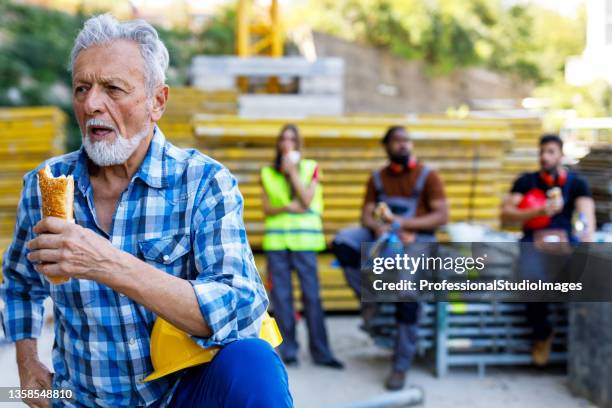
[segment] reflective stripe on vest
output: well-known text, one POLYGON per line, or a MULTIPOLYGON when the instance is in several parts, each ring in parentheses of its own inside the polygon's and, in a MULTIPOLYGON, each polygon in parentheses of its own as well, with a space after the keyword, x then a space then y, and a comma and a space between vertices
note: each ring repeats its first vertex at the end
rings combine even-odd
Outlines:
MULTIPOLYGON (((262 245, 263 250, 268 251, 277 250, 308 251, 320 251, 326 248, 321 215, 323 209, 322 186, 318 183, 308 211, 302 214, 282 213, 265 217, 265 232, 262 245)), ((290 185, 284 175, 272 167, 268 166, 262 169, 261 174, 262 183, 268 197, 269 203, 272 208, 284 207, 290 204, 292 200, 290 185)), ((303 159, 299 164, 299 177, 304 186, 309 185, 317 165, 316 161, 303 159)))

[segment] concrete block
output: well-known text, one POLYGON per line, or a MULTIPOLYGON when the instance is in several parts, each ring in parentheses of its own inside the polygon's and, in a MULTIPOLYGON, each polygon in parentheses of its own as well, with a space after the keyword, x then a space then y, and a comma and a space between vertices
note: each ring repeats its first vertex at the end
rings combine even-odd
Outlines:
POLYGON ((343 100, 341 96, 335 95, 241 95, 239 98, 239 115, 245 117, 301 117, 315 115, 328 115, 335 116, 343 114, 343 100))
POLYGON ((342 76, 344 73, 344 62, 342 59, 333 57, 321 59, 311 62, 301 57, 285 57, 281 58, 261 57, 241 58, 229 56, 195 56, 192 61, 191 71, 192 79, 206 75, 231 76, 295 76, 299 77, 310 76, 342 76))

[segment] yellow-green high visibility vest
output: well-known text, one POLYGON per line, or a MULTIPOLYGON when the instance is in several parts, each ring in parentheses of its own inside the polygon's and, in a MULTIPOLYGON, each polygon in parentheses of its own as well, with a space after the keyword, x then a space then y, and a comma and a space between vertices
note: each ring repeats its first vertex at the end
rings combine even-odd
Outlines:
MULTIPOLYGON (((318 183, 308 211, 301 214, 285 213, 265 217, 265 232, 262 245, 264 251, 280 250, 305 251, 322 251, 326 247, 321 216, 323 209, 322 186, 318 183)), ((284 207, 290 204, 292 200, 290 184, 283 174, 270 165, 262 169, 261 174, 262 183, 269 200, 270 206, 274 208, 284 207)), ((305 186, 309 185, 317 165, 316 161, 303 159, 299 163, 299 178, 305 186)))

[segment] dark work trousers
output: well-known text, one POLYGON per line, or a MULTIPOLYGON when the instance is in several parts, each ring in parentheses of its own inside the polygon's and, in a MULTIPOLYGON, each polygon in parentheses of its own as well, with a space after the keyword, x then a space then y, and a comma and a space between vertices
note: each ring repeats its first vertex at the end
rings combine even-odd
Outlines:
POLYGON ((549 317, 549 302, 534 302, 532 303, 526 303, 526 315, 528 323, 532 329, 532 340, 537 341, 545 340, 553 333, 553 327, 549 317))
MULTIPOLYGON (((527 279, 533 281, 541 280, 545 282, 555 281, 556 275, 563 275, 564 268, 563 266, 569 258, 565 257, 552 257, 543 255, 535 248, 532 240, 528 238, 521 239, 519 266, 520 279, 527 279)), ((532 340, 539 341, 547 339, 553 333, 553 326, 549 317, 549 302, 530 302, 525 304, 527 321, 532 330, 532 340)))
POLYGON ((417 350, 417 344, 419 303, 415 302, 398 302, 396 305, 396 310, 397 332, 394 347, 393 361, 392 363, 394 371, 405 372, 410 368, 417 350))
MULTIPOLYGON (((418 318, 419 312, 419 303, 415 302, 395 302, 396 309, 395 315, 397 326, 396 336, 394 342, 393 367, 394 371, 405 372, 410 368, 417 349, 418 318)), ((361 295, 361 274, 358 268, 349 266, 343 268, 346 280, 359 298, 361 295)))
POLYGON ((343 269, 344 276, 348 284, 354 292, 357 298, 361 301, 362 294, 361 281, 361 272, 359 267, 348 266, 344 266, 343 269))
POLYGON ((329 347, 327 333, 324 320, 324 313, 321 304, 316 252, 310 251, 298 251, 280 250, 266 252, 268 278, 271 282, 271 299, 275 318, 284 340, 279 347, 279 352, 284 359, 297 358, 298 346, 296 338, 296 323, 293 302, 292 279, 292 270, 296 271, 301 285, 303 310, 308 329, 309 347, 313 361, 323 363, 332 360, 333 356, 329 347))
MULTIPOLYGON (((536 250, 531 242, 521 245, 520 272, 522 278, 535 281, 539 279, 546 281, 550 281, 545 271, 547 271, 546 258, 536 250)), ((552 325, 549 319, 549 306, 547 302, 530 302, 525 304, 527 321, 532 330, 532 340, 539 341, 547 339, 552 332, 552 325)))

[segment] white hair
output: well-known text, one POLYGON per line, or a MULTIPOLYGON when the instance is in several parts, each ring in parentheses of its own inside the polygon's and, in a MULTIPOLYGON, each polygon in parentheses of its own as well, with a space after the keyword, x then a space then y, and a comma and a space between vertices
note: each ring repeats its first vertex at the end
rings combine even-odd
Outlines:
POLYGON ((159 38, 157 30, 144 20, 135 20, 124 22, 120 22, 108 13, 88 18, 76 39, 71 53, 70 66, 70 71, 73 72, 74 65, 77 57, 81 51, 93 46, 108 44, 118 40, 129 40, 138 44, 144 61, 144 75, 147 94, 152 96, 156 87, 165 83, 166 73, 169 63, 169 56, 167 48, 159 38))
POLYGON ((128 139, 120 133, 117 128, 110 123, 97 119, 89 119, 86 124, 85 132, 83 132, 83 145, 90 159, 96 164, 101 167, 117 165, 125 163, 132 155, 142 142, 148 135, 150 128, 148 124, 139 132, 128 139), (104 140, 93 142, 89 135, 89 128, 93 126, 103 126, 113 130, 116 136, 115 140, 109 141, 104 140))

